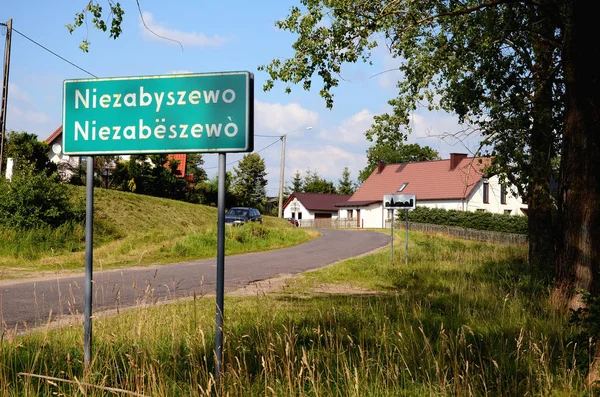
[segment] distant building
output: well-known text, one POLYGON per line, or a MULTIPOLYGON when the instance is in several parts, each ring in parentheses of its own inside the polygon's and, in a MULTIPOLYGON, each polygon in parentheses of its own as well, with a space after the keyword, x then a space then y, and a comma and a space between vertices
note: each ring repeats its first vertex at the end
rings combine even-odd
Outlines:
POLYGON ((369 177, 347 201, 336 204, 340 218, 354 218, 361 227, 370 228, 383 228, 392 216, 392 211, 383 208, 383 194, 416 194, 417 206, 468 211, 481 211, 501 214, 522 215, 527 207, 516 194, 516 189, 510 187, 502 187, 498 176, 485 174, 484 168, 491 164, 491 159, 486 157, 469 157, 465 154, 452 153, 450 159, 385 165, 382 161, 369 177))
MULTIPOLYGON (((85 164, 85 157, 74 156, 70 156, 63 153, 63 149, 62 126, 60 126, 44 141, 49 144, 50 150, 48 154, 51 161, 57 164, 59 174, 63 180, 68 180, 82 164, 85 164)), ((174 176, 182 178, 186 176, 185 174, 187 158, 187 154, 168 154, 169 160, 175 160, 179 162, 174 176)), ((116 165, 113 161, 103 165, 103 176, 109 175, 111 171, 115 169, 116 165)), ((129 160, 129 155, 117 156, 122 160, 129 160)))
POLYGON ((347 201, 351 195, 325 194, 311 193, 293 192, 283 205, 283 218, 291 218, 299 220, 314 219, 322 219, 337 218, 339 215, 339 209, 334 205, 347 201))

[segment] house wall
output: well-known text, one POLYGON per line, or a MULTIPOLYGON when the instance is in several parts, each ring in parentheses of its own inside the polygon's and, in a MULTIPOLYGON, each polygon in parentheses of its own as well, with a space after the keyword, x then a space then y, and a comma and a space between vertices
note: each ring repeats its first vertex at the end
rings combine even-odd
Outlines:
POLYGON ((58 167, 58 171, 61 179, 66 180, 70 178, 73 174, 75 169, 80 165, 80 156, 71 156, 61 153, 57 154, 50 150, 48 156, 51 162, 55 163, 58 167))
POLYGON ((316 213, 323 214, 331 214, 331 218, 337 218, 339 211, 335 212, 329 211, 313 211, 309 210, 295 197, 283 210, 283 218, 288 218, 303 219, 303 220, 316 218, 316 213), (298 213, 301 213, 301 218, 298 217, 298 213), (294 218, 294 212, 296 212, 296 216, 294 218), (294 208, 297 208, 297 210, 293 211, 294 208))
POLYGON ((483 202, 483 195, 484 185, 482 181, 480 181, 466 202, 465 210, 471 211, 484 210, 487 212, 503 214, 508 210, 510 215, 524 215, 520 208, 525 208, 528 206, 522 203, 521 199, 516 193, 516 189, 509 187, 506 192, 506 204, 501 204, 501 187, 498 176, 494 176, 488 179, 489 189, 489 199, 487 204, 483 202))
MULTIPOLYGON (((424 206, 432 208, 440 208, 448 210, 460 210, 471 211, 484 210, 488 212, 502 214, 506 211, 510 211, 510 215, 524 215, 520 208, 526 208, 526 204, 523 204, 520 198, 517 198, 510 188, 506 191, 506 204, 501 204, 501 198, 499 177, 495 176, 488 179, 489 189, 489 203, 483 203, 483 183, 481 180, 470 195, 464 202, 461 200, 428 200, 426 201, 417 199, 417 206, 424 206)), ((385 227, 385 221, 389 219, 388 210, 384 209, 382 203, 360 208, 362 228, 381 228, 385 227)), ((348 218, 348 210, 352 210, 354 219, 356 216, 356 207, 346 207, 340 209, 340 218, 348 218)))
POLYGON ((283 218, 307 219, 314 219, 314 214, 307 210, 297 198, 294 198, 283 210, 283 218), (298 213, 301 213, 301 217, 298 216, 298 213), (296 211, 292 211, 292 209, 296 209, 296 211), (294 212, 296 212, 295 217, 294 212))
POLYGON ((384 228, 384 217, 385 215, 381 204, 374 203, 368 206, 356 208, 357 207, 344 207, 340 208, 339 213, 339 218, 348 218, 348 212, 352 210, 352 218, 357 219, 357 209, 360 209, 360 227, 369 228, 384 228))

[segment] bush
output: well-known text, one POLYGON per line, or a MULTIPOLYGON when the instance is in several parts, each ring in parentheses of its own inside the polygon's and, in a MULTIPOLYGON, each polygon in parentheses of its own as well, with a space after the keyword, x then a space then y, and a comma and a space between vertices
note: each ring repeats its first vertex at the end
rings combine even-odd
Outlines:
POLYGON ((15 169, 11 181, 0 180, 0 226, 24 230, 46 226, 55 227, 72 222, 82 222, 85 218, 85 206, 82 201, 74 206, 71 202, 68 187, 58 182, 56 173, 49 176, 43 172, 37 172, 32 164, 25 164, 15 169))
MULTIPOLYGON (((414 210, 409 212, 409 221, 419 223, 423 223, 461 227, 482 230, 511 233, 523 234, 527 233, 527 216, 516 216, 499 214, 495 214, 487 212, 473 212, 424 207, 418 207, 414 210)), ((399 211, 398 216, 399 221, 405 219, 404 211, 399 211)))

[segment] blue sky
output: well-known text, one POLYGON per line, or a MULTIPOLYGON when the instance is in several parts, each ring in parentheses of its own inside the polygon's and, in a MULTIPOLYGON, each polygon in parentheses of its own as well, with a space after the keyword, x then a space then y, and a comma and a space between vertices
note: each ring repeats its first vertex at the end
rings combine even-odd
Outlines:
MULTIPOLYGON (((296 171, 316 170, 321 176, 337 184, 344 167, 349 167, 353 180, 366 164, 366 151, 370 145, 363 134, 371 125, 373 116, 389 110, 388 100, 396 94, 395 83, 401 76, 398 71, 388 71, 398 65, 398 61, 390 58, 382 45, 373 52, 373 65, 360 64, 344 66, 342 73, 343 81, 335 91, 335 107, 329 111, 318 93, 319 83, 310 93, 294 86, 291 94, 284 94, 284 84, 277 84, 269 93, 262 90, 267 73, 257 71, 258 65, 269 63, 274 58, 287 58, 293 54, 291 46, 296 37, 275 27, 274 22, 285 17, 295 1, 279 0, 255 2, 171 1, 140 0, 145 23, 156 33, 180 41, 184 48, 174 42, 158 38, 144 28, 135 1, 122 1, 125 11, 122 36, 116 40, 92 28, 81 27, 71 35, 64 25, 73 22, 74 14, 85 6, 86 1, 62 1, 4 0, 0 12, 0 21, 5 23, 11 17, 15 29, 89 72, 99 77, 158 75, 183 72, 251 71, 255 78, 255 135, 280 135, 292 131, 287 137, 285 172, 285 182, 289 183, 296 171), (85 37, 91 42, 89 53, 82 52, 78 46, 85 37)), ((65 79, 88 78, 88 74, 65 62, 14 32, 12 40, 7 129, 32 132, 43 140, 62 123, 62 83, 65 79)), ((457 132, 461 129, 452 115, 420 109, 413 114, 414 132, 407 141, 430 146, 439 151, 442 158, 447 158, 450 152, 466 152, 476 149, 477 141, 459 142, 439 139, 440 134, 457 132)), ((277 137, 255 137, 255 148, 266 161, 268 176, 267 194, 274 197, 278 192, 281 146, 277 137)), ((217 173, 217 154, 205 154, 205 166, 210 177, 217 173)), ((242 154, 227 154, 228 170, 232 170, 242 154)), ((4 36, 0 45, 4 54, 4 36)))

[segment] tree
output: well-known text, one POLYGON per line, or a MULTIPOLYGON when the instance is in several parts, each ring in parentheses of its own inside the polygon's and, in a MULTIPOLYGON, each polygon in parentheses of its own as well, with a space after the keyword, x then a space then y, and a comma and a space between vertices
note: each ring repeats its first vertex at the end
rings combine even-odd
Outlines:
POLYGON ((303 9, 294 6, 286 19, 277 23, 278 27, 300 35, 293 47, 296 53, 288 60, 276 59, 262 68, 271 75, 264 88, 272 89, 275 79, 290 84, 302 83, 303 88, 311 89, 314 74, 322 80, 321 94, 329 107, 333 106, 332 89, 337 86, 342 64, 368 60, 381 32, 392 55, 403 61, 400 67, 404 79, 398 82, 399 96, 390 101, 394 112, 376 117, 377 139, 402 136, 410 131, 409 114, 425 98, 431 108, 455 112, 470 130, 483 134, 482 145, 493 147, 488 153, 495 156, 495 167, 507 178, 512 178, 528 201, 530 212, 530 260, 547 257, 552 250, 551 196, 549 186, 552 159, 556 157, 562 138, 559 213, 560 232, 557 247, 557 300, 575 308, 581 302, 573 287, 580 286, 589 291, 599 290, 597 266, 599 262, 600 196, 596 174, 600 176, 600 165, 594 152, 598 145, 599 119, 592 110, 598 106, 598 70, 588 62, 598 51, 599 44, 595 42, 576 47, 586 37, 595 36, 596 3, 579 0, 567 0, 563 2, 543 1, 399 1, 383 0, 370 2, 302 0, 303 9))
POLYGON ((325 180, 324 178, 320 177, 317 171, 312 171, 308 168, 303 179, 302 190, 303 192, 310 193, 335 194, 336 190, 333 182, 325 180))
POLYGON ((422 147, 417 144, 404 144, 401 142, 391 141, 379 141, 367 150, 367 165, 359 174, 359 182, 363 182, 369 177, 380 161, 383 161, 387 164, 421 161, 435 160, 439 159, 439 155, 437 151, 427 146, 422 147))
POLYGON ((290 188, 291 192, 301 192, 302 190, 302 178, 300 172, 297 170, 294 175, 294 177, 292 181, 292 184, 290 188))
POLYGON ((339 179, 338 182, 337 193, 339 194, 350 195, 354 193, 356 189, 356 185, 350 179, 350 172, 348 168, 349 167, 345 167, 342 173, 342 179, 339 179))
POLYGON ((266 167, 264 161, 260 155, 256 153, 245 154, 234 170, 234 174, 232 182, 232 193, 235 198, 238 205, 257 207, 262 209, 266 201, 266 187, 267 183, 266 176, 266 167))
POLYGON ((204 163, 205 163, 202 154, 196 153, 188 153, 186 161, 186 175, 192 175, 194 184, 201 183, 207 180, 207 174, 203 167, 204 163))
POLYGON ((25 132, 20 132, 10 131, 7 137, 6 150, 6 158, 13 158, 15 166, 17 167, 25 163, 33 165, 35 172, 43 172, 49 175, 57 171, 56 164, 50 161, 48 156, 49 150, 48 144, 42 141, 38 141, 37 135, 25 132))

